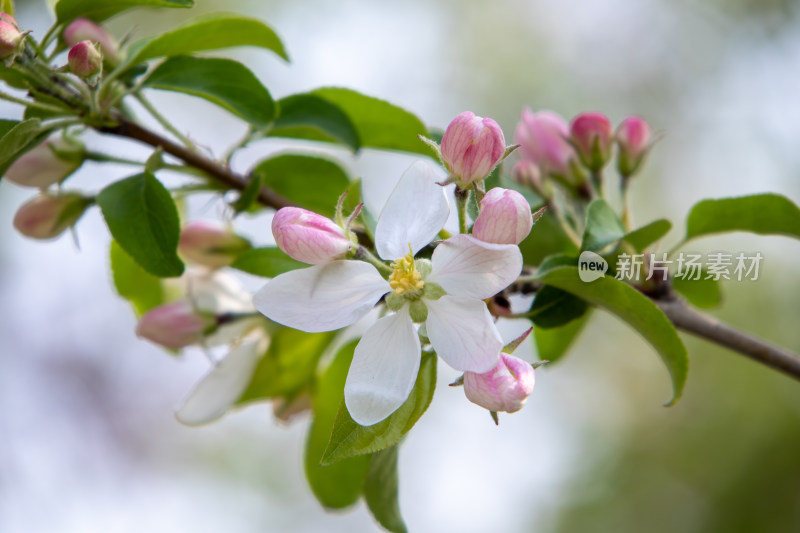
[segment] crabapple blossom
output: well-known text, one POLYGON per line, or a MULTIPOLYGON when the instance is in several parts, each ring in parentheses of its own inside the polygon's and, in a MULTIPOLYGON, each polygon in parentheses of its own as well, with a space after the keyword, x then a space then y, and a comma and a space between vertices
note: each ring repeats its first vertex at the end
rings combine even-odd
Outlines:
POLYGON ((10 15, 3 13, 0 22, 0 59, 8 58, 16 53, 24 36, 20 31, 16 22, 10 15))
POLYGON ((279 210, 272 219, 272 232, 278 247, 285 253, 296 260, 310 264, 319 264, 343 258, 353 249, 355 245, 342 228, 328 218, 301 208, 291 207, 286 207, 279 210))
POLYGON ((463 382, 465 394, 470 401, 491 411, 512 413, 520 410, 533 390, 535 379, 534 370, 531 364, 510 354, 500 353, 500 360, 494 368, 484 373, 465 372, 463 382))
POLYGON ((68 228, 75 224, 82 215, 88 206, 92 204, 92 200, 77 193, 68 193, 58 194, 42 193, 21 206, 16 213, 13 222, 14 227, 22 234, 28 237, 36 239, 48 239, 55 238, 68 228))
POLYGON ((98 74, 102 68, 102 55, 91 41, 85 40, 80 42, 71 48, 68 54, 68 64, 70 71, 80 77, 87 78, 98 74))
POLYGON ((465 111, 453 119, 447 127, 442 139, 441 148, 441 156, 450 173, 462 186, 466 186, 477 180, 481 180, 487 177, 502 158, 506 147, 503 132, 497 123, 493 119, 480 117, 469 111, 465 111))
POLYGON ((85 149, 82 143, 75 139, 65 139, 60 137, 45 141, 20 156, 6 171, 4 178, 19 185, 31 187, 46 188, 51 185, 62 182, 80 167, 84 159, 85 149))
POLYGON ((496 187, 488 191, 481 201, 481 210, 472 228, 472 235, 481 241, 499 244, 518 244, 527 237, 533 225, 533 220, 529 203, 518 191, 496 187))
POLYGON ((232 264, 239 254, 251 247, 249 241, 235 234, 229 229, 224 228, 206 221, 195 221, 189 223, 182 229, 178 245, 178 252, 184 257, 198 264, 212 268, 220 268, 232 264))
POLYGON ((171 303, 159 306, 145 313, 141 318, 136 329, 137 336, 147 339, 164 347, 177 350, 193 344, 197 344, 201 342, 206 331, 215 326, 216 322, 214 315, 197 311, 188 300, 180 300, 171 303))
POLYGON ((554 174, 567 177, 571 172, 570 164, 575 157, 575 149, 568 143, 569 127, 562 117, 551 111, 542 111, 535 113, 525 108, 522 113, 521 120, 515 131, 515 140, 520 146, 520 154, 523 160, 529 161, 537 165, 543 175, 554 174))
POLYGON ((484 373, 496 365, 503 343, 483 300, 502 290, 519 275, 522 265, 521 253, 515 245, 486 243, 467 235, 457 235, 438 244, 430 259, 415 259, 414 255, 434 239, 448 217, 449 209, 443 188, 437 184, 435 170, 427 163, 417 162, 407 170, 393 191, 380 215, 375 232, 376 250, 382 259, 393 260, 389 280, 385 279, 375 266, 366 262, 337 260, 281 274, 254 295, 255 307, 273 321, 308 332, 331 331, 351 325, 367 314, 385 294, 388 309, 394 312, 383 317, 369 327, 357 345, 345 386, 345 404, 353 419, 361 425, 372 425, 386 418, 406 400, 415 383, 420 363, 421 342, 414 323, 423 323, 434 350, 454 369, 484 373))
POLYGON ((635 174, 639 169, 644 159, 651 144, 651 129, 648 123, 641 118, 636 116, 631 116, 624 119, 617 129, 615 135, 619 147, 618 164, 619 173, 626 177, 635 174))
POLYGON ((67 46, 72 47, 83 41, 90 41, 99 45, 104 60, 112 64, 117 62, 119 54, 119 45, 109 32, 91 20, 84 18, 78 18, 68 25, 63 32, 63 36, 67 46))
POLYGON ((583 113, 574 118, 570 127, 570 138, 583 164, 588 168, 594 171, 600 170, 610 159, 613 139, 613 133, 611 123, 604 114, 593 113, 583 113))

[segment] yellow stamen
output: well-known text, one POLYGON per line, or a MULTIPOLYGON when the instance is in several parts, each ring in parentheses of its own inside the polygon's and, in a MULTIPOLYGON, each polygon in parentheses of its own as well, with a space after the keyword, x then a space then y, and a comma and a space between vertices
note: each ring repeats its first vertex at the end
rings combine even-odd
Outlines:
POLYGON ((395 295, 399 296, 409 292, 413 292, 421 290, 424 286, 424 282, 420 273, 415 266, 413 255, 414 254, 410 253, 405 256, 394 261, 391 265, 394 270, 389 279, 390 286, 393 290, 395 295))

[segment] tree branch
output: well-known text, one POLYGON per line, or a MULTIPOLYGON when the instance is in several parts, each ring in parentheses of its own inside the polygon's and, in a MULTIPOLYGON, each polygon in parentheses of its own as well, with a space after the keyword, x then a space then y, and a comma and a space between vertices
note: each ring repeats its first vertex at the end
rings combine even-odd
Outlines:
MULTIPOLYGON (((98 131, 136 140, 154 147, 160 147, 167 153, 180 159, 187 164, 203 171, 211 177, 232 189, 243 191, 248 184, 248 180, 232 171, 226 166, 176 143, 125 118, 118 116, 116 125, 100 127, 98 131)), ((293 206, 294 204, 274 191, 267 187, 262 187, 258 197, 259 202, 263 205, 277 209, 288 206, 293 206)))
POLYGON ((653 299, 654 303, 664 312, 670 321, 679 329, 720 345, 786 374, 800 381, 800 357, 783 348, 776 346, 722 323, 690 306, 675 294, 670 294, 663 298, 653 299))

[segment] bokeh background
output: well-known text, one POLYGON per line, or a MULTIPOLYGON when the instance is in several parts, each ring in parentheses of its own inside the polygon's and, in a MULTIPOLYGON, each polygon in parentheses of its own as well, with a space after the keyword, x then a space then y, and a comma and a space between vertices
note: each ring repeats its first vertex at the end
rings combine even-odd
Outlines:
MULTIPOLYGON (((115 35, 146 36, 206 9, 233 10, 264 18, 283 38, 293 62, 287 65, 263 50, 237 49, 232 55, 248 64, 277 97, 325 85, 345 86, 387 99, 418 114, 429 126, 442 126, 464 109, 497 119, 510 139, 522 108, 552 109, 568 117, 585 110, 606 112, 615 123, 630 113, 645 116, 663 137, 633 189, 636 221, 644 223, 666 215, 678 222, 662 250, 677 242, 685 212, 699 199, 776 190, 800 202, 800 5, 790 0, 533 0, 369 2, 365 0, 198 1, 194 11, 139 11, 109 21, 115 35)), ((347 513, 326 513, 315 501, 303 479, 302 456, 307 420, 276 424, 267 403, 238 411, 205 428, 184 428, 172 417, 175 408, 209 365, 200 351, 174 357, 135 337, 133 312, 114 293, 107 270, 108 234, 96 209, 79 224, 79 249, 68 234, 51 243, 31 242, 12 232, 12 213, 31 193, 6 182, 0 183, 0 532, 194 532, 371 531, 378 529, 361 503, 347 513)), ((800 384, 730 352, 686 337, 692 365, 683 401, 666 410, 670 381, 656 354, 631 329, 606 314, 597 313, 565 360, 537 372, 537 387, 526 408, 494 426, 485 411, 467 402, 460 391, 443 386, 456 374, 440 363, 441 383, 430 409, 407 438, 400 455, 400 503, 411 531, 604 532, 800 532, 800 384)), ((800 243, 784 238, 737 235, 694 242, 690 251, 762 252, 760 280, 726 283, 721 319, 800 352, 800 243)), ((153 93, 153 100, 199 143, 218 153, 242 133, 242 126, 211 106, 188 97, 153 93)), ((367 152, 355 160, 340 157, 358 176, 398 176, 409 159, 367 152)), ((51 22, 45 1, 18 2, 18 20, 40 38, 51 22)), ((87 165, 72 182, 91 191, 125 170, 87 165)), ((241 168, 282 146, 263 141, 236 160, 241 168)), ((268 241, 268 223, 256 218, 245 223, 255 240, 268 241)), ((94 136, 94 146, 136 154, 142 149, 94 136)), ((199 216, 215 217, 219 208, 200 205, 199 216)), ((2 117, 18 118, 16 108, 0 105, 2 117)))

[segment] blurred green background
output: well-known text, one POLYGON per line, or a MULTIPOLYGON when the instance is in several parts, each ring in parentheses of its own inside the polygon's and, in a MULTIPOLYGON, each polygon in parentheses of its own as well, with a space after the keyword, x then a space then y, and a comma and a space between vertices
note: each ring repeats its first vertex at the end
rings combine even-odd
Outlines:
MULTIPOLYGON (((281 34, 293 62, 288 66, 258 50, 236 50, 233 55, 249 65, 276 97, 324 85, 343 85, 390 101, 417 113, 428 125, 442 127, 464 109, 497 119, 510 139, 522 108, 552 109, 569 118, 582 111, 603 111, 616 123, 630 113, 644 116, 663 137, 633 187, 636 222, 669 217, 677 223, 661 251, 678 241, 688 207, 701 199, 775 190, 800 202, 800 4, 790 0, 538 0, 369 2, 365 0, 197 1, 197 9, 154 13, 144 10, 109 21, 115 35, 145 36, 207 9, 233 10, 263 18, 281 34)), ((411 531, 662 532, 800 532, 800 383, 712 345, 687 337, 691 366, 683 401, 666 410, 670 382, 656 355, 632 330, 607 315, 598 312, 564 361, 537 372, 537 388, 523 412, 502 418, 498 429, 457 391, 440 386, 433 405, 401 450, 401 505, 411 531)), ((201 353, 176 360, 133 337, 133 317, 105 281, 107 237, 97 214, 88 216, 78 252, 66 236, 54 244, 31 243, 12 233, 10 219, 26 193, 3 182, 0 240, 0 352, 0 531, 316 531, 368 531, 376 529, 363 507, 347 515, 326 515, 303 483, 301 462, 305 420, 283 428, 270 421, 269 406, 248 408, 204 429, 182 428, 171 417, 172 408, 205 370, 201 353)), ((689 251, 761 252, 764 258, 758 282, 725 282, 721 320, 800 352, 800 244, 785 238, 736 235, 693 242, 689 251)), ((183 97, 158 95, 171 118, 216 152, 241 134, 241 126, 201 102, 183 97)), ((41 37, 49 24, 45 2, 18 2, 18 20, 41 37)), ((381 155, 367 154, 352 165, 367 174, 398 165, 381 155)), ((102 182, 89 169, 82 176, 88 188, 102 182)), ((455 373, 440 365, 443 386, 455 373)), ((267 142, 253 151, 275 149, 267 142)))

